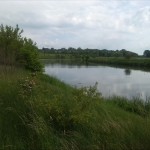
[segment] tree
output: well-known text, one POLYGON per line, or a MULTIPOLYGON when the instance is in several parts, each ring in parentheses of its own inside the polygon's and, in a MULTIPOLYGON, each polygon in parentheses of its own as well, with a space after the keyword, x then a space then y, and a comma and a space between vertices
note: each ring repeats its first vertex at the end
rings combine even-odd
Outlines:
POLYGON ((17 24, 15 28, 14 28, 10 26, 3 26, 1 23, 0 30, 0 64, 7 65, 21 65, 29 69, 34 71, 38 71, 42 70, 42 67, 38 59, 38 48, 36 47, 36 43, 35 43, 30 39, 29 39, 22 37, 23 30, 20 30, 20 29, 17 24))
POLYGON ((28 70, 29 69, 33 71, 40 71, 42 68, 42 66, 38 58, 38 49, 36 45, 36 43, 35 43, 30 39, 24 38, 23 42, 23 46, 21 47, 19 53, 19 57, 18 59, 21 65, 22 63, 24 67, 25 66, 28 70))
POLYGON ((18 24, 14 30, 11 26, 5 26, 5 28, 2 24, 0 27, 0 63, 7 64, 11 64, 11 65, 15 63, 15 58, 18 52, 21 47, 22 43, 21 32, 22 34, 23 30, 20 30, 18 26, 18 24))
POLYGON ((150 50, 145 50, 143 54, 145 58, 146 57, 150 57, 150 50))

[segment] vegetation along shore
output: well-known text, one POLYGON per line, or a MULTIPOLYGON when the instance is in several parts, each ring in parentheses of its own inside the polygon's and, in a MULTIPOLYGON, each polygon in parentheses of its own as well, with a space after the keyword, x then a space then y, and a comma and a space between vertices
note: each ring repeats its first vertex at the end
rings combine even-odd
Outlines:
POLYGON ((144 50, 143 55, 139 55, 133 52, 125 50, 126 49, 118 50, 110 50, 102 49, 104 50, 92 49, 85 49, 77 48, 79 49, 71 48, 66 49, 64 48, 60 49, 56 49, 52 48, 51 49, 47 48, 44 48, 39 50, 39 55, 41 59, 66 59, 77 60, 78 62, 85 63, 91 63, 109 65, 120 66, 135 67, 139 67, 150 68, 150 58, 149 60, 150 54, 150 50, 144 50))
POLYGON ((140 149, 146 150, 150 149, 150 102, 137 99, 130 101, 124 98, 116 97, 112 97, 108 99, 102 97, 102 96, 97 90, 96 86, 77 89, 66 84, 53 77, 46 75, 42 72, 43 68, 39 60, 39 53, 35 43, 31 39, 23 38, 22 32, 17 25, 16 28, 1 25, 0 28, 0 103, 0 150, 59 150, 57 149, 65 150, 111 150, 135 150, 140 149))

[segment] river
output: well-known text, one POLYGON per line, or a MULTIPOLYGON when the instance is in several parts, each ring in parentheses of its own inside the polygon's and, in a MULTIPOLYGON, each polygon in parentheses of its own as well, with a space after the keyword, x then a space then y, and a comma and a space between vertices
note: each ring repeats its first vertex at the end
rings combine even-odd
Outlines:
POLYGON ((46 61, 45 66, 45 73, 49 75, 57 77, 59 79, 64 82, 76 87, 80 87, 91 86, 95 85, 96 81, 98 83, 97 90, 105 97, 114 96, 120 96, 129 98, 129 99, 138 97, 144 100, 146 100, 149 96, 150 98, 150 72, 125 68, 121 68, 105 66, 97 65, 83 65, 74 63, 66 62, 58 61, 60 62, 50 61, 46 61))

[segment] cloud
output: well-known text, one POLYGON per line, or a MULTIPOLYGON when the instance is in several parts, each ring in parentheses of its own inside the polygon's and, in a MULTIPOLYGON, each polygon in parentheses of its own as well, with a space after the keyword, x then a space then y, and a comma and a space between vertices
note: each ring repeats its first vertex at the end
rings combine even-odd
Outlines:
POLYGON ((142 54, 144 50, 150 47, 149 40, 148 42, 150 31, 149 27, 150 23, 150 2, 146 1, 138 1, 132 0, 122 1, 108 0, 104 1, 100 0, 61 0, 47 0, 43 1, 37 0, 23 0, 19 1, 15 0, 0 0, 0 17, 1 23, 10 25, 14 26, 17 24, 24 29, 24 35, 29 37, 36 41, 39 47, 53 47, 58 48, 65 47, 69 47, 96 48, 103 49, 101 48, 112 49, 120 49, 125 48, 132 51, 142 54))

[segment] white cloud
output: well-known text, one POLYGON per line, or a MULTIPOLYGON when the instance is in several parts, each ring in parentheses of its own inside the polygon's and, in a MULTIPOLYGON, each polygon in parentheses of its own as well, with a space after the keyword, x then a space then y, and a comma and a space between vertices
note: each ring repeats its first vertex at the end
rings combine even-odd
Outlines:
POLYGON ((121 1, 109 0, 105 1, 99 0, 47 0, 43 1, 37 0, 22 0, 18 1, 14 0, 0 0, 0 17, 1 23, 15 26, 17 24, 24 29, 24 35, 31 37, 32 39, 36 41, 39 47, 43 47, 44 46, 60 48, 61 47, 71 47, 95 48, 120 49, 125 48, 132 51, 142 54, 145 49, 150 49, 150 44, 149 40, 150 30, 149 28, 150 24, 150 1, 139 1, 131 0, 121 1))

